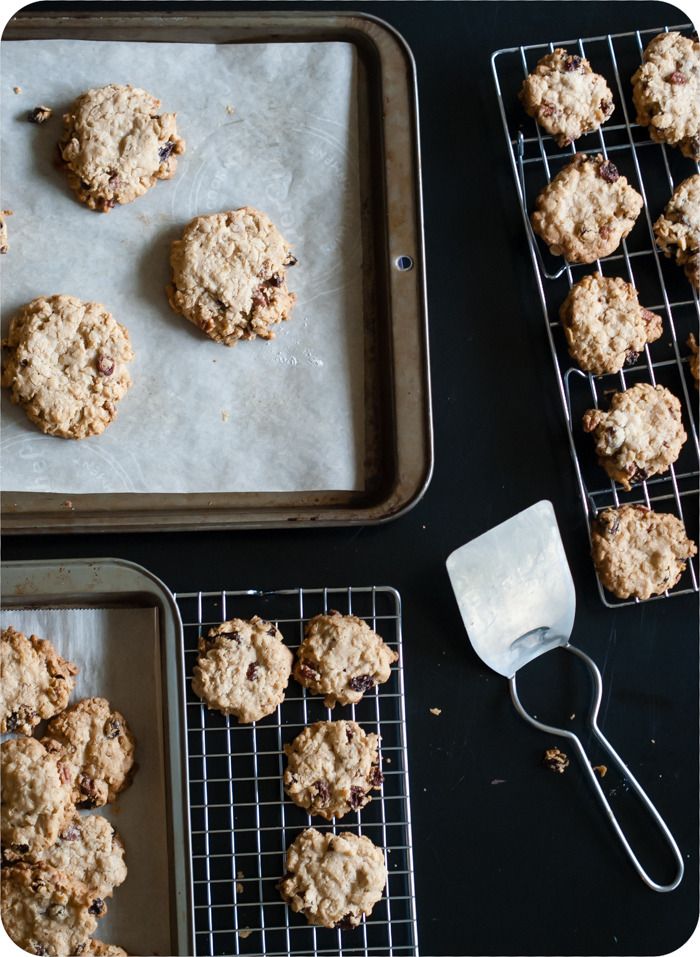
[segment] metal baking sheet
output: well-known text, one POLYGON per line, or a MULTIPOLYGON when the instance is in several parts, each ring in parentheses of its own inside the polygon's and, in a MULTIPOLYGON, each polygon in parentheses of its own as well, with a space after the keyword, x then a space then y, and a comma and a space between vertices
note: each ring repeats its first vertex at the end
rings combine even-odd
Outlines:
MULTIPOLYGON (((164 763, 164 781, 152 770, 147 777, 153 784, 149 793, 160 795, 164 820, 164 872, 169 875, 169 885, 158 887, 158 898, 169 903, 169 923, 157 928, 158 939, 166 945, 159 953, 193 955, 193 914, 187 765, 185 759, 184 672, 180 615, 172 595, 153 575, 137 565, 119 560, 102 559, 89 561, 4 563, 2 567, 2 609, 5 614, 31 611, 45 616, 58 615, 71 609, 88 616, 97 612, 102 622, 109 615, 113 624, 134 610, 152 612, 155 628, 146 629, 151 642, 155 632, 156 646, 151 645, 150 662, 155 651, 160 677, 160 733, 152 734, 149 746, 152 752, 161 751, 164 763)), ((142 900, 128 897, 130 888, 143 894, 144 860, 141 847, 134 847, 139 823, 127 801, 137 793, 129 788, 120 804, 116 825, 121 831, 127 847, 127 864, 132 871, 116 894, 112 911, 104 920, 117 919, 117 927, 129 929, 124 916, 143 922, 142 900)), ((118 698, 125 712, 129 716, 129 688, 124 687, 125 664, 120 661, 104 662, 98 653, 94 660, 110 670, 112 686, 120 689, 118 698)), ((143 728, 140 739, 145 745, 143 728)), ((132 700, 132 714, 137 710, 132 700)))
POLYGON ((315 13, 238 14, 225 11, 185 16, 143 14, 17 15, 6 28, 4 40, 64 38, 150 42, 227 43, 341 41, 354 45, 359 66, 358 98, 362 219, 365 437, 364 487, 356 491, 87 494, 75 495, 5 491, 1 497, 5 532, 133 530, 283 526, 289 524, 345 524, 381 522, 399 515, 417 501, 428 484, 432 469, 432 447, 416 85, 412 55, 399 35, 382 22, 368 16, 315 13))

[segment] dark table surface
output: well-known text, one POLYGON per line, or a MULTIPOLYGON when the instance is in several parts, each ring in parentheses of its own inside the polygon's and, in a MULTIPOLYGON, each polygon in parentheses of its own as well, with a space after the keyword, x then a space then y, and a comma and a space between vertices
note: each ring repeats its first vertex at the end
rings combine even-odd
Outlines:
MULTIPOLYGON (((187 534, 4 537, 4 559, 116 556, 145 565, 174 590, 296 586, 392 584, 404 601, 404 652, 420 945, 423 954, 641 955, 671 952, 688 939, 698 920, 698 675, 697 602, 690 596, 613 610, 603 607, 597 594, 547 341, 510 173, 490 70, 489 53, 500 47, 684 22, 687 16, 671 5, 658 3, 361 2, 323 5, 337 9, 361 9, 388 20, 404 35, 415 55, 419 81, 436 467, 426 495, 412 511, 384 527, 187 534), (601 726, 641 781, 673 831, 686 860, 686 877, 675 893, 657 894, 644 887, 615 839, 579 766, 557 776, 540 767, 543 750, 556 742, 519 719, 510 703, 506 682, 481 664, 467 641, 443 564, 452 549, 542 497, 555 505, 577 590, 578 608, 572 639, 598 662, 605 678, 601 726)), ((573 726, 567 716, 584 713, 587 680, 557 652, 530 666, 522 682, 524 703, 539 716, 573 726)), ((604 783, 616 810, 625 815, 642 857, 660 881, 671 878, 671 863, 624 786, 611 771, 604 783)), ((217 4, 235 9, 287 8, 279 4, 217 4)))

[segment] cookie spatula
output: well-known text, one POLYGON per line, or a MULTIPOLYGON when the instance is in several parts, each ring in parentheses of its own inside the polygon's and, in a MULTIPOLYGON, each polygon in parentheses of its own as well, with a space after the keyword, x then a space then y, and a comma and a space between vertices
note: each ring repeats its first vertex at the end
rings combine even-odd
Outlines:
POLYGON ((477 654, 491 669, 508 678, 513 704, 521 716, 542 731, 568 739, 572 744, 613 828, 640 877, 653 890, 663 893, 675 889, 683 878, 684 863, 677 845, 667 826, 645 792, 596 724, 602 693, 602 679, 599 669, 589 656, 569 643, 575 615, 575 590, 551 501, 542 500, 454 551, 447 559, 447 569, 470 641, 477 654), (571 731, 540 722, 526 711, 519 700, 516 684, 516 672, 537 657, 556 647, 561 647, 575 655, 586 665, 593 679, 594 693, 587 722, 595 737, 621 771, 655 821, 672 851, 677 865, 676 877, 670 884, 660 884, 651 879, 634 853, 612 810, 578 736, 571 731))

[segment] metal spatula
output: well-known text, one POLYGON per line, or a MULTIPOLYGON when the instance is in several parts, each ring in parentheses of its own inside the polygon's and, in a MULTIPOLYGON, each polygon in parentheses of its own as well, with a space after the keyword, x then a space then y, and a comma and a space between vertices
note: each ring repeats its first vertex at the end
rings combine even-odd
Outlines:
POLYGON ((575 617, 575 590, 551 501, 542 500, 456 550, 447 559, 447 569, 473 649, 489 667, 508 678, 512 700, 520 715, 540 730, 563 737, 572 742, 610 822, 632 863, 643 881, 655 891, 666 892, 676 889, 683 877, 684 863, 676 842, 662 818, 640 785, 598 727, 597 718, 602 694, 602 675, 593 660, 568 642, 575 617), (673 883, 661 885, 651 879, 632 850, 611 808, 579 738, 573 732, 542 723, 525 711, 519 699, 516 687, 516 672, 536 657, 559 645, 575 655, 587 666, 593 679, 594 691, 588 722, 596 738, 618 767, 654 819, 674 854, 678 866, 673 883))

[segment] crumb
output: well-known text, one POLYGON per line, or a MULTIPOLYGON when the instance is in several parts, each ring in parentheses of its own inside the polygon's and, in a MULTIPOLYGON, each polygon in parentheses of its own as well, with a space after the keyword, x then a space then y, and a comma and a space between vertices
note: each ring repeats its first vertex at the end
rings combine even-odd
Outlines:
POLYGON ((392 763, 392 759, 389 757, 387 757, 384 759, 387 764, 388 764, 392 763))
POLYGON ((231 105, 226 105, 225 109, 227 114, 231 116, 235 115, 235 107, 231 105))
POLYGON ((229 410, 223 409, 221 411, 221 418, 222 422, 226 422, 230 419, 230 414, 229 410))
POLYGON ((573 713, 569 716, 569 720, 574 720, 576 716, 575 713, 573 713))
POLYGON ((429 710, 431 714, 435 716, 439 716, 442 712, 443 711, 439 708, 430 708, 429 710))
POLYGON ((601 778, 604 778, 607 773, 608 769, 606 765, 598 765, 592 767, 592 770, 600 775, 601 778))
POLYGON ((237 870, 236 876, 238 880, 242 880, 245 876, 244 872, 241 870, 237 870))
POLYGON ((504 783, 507 783, 505 779, 500 779, 496 778, 491 781, 491 785, 496 785, 504 783))
POLYGON ((63 507, 67 509, 74 509, 74 505, 72 501, 73 500, 68 499, 63 502, 63 507))
POLYGON ((44 105, 39 105, 27 114, 28 121, 35 124, 42 124, 52 117, 53 112, 52 108, 44 105))
POLYGON ((242 894, 244 890, 244 886, 241 882, 237 882, 236 885, 236 891, 238 895, 242 894))
POLYGON ((655 739, 651 738, 653 739, 650 739, 651 743, 654 744, 656 743, 655 739))
POLYGON ((247 939, 251 935, 253 931, 250 927, 245 927, 238 930, 238 935, 243 939, 247 939))
POLYGON ((14 86, 13 88, 13 92, 16 94, 21 94, 22 92, 22 88, 18 86, 14 86))
POLYGON ((570 763, 567 755, 555 747, 546 750, 543 756, 543 765, 556 773, 562 774, 570 763))

